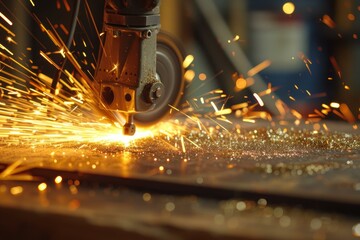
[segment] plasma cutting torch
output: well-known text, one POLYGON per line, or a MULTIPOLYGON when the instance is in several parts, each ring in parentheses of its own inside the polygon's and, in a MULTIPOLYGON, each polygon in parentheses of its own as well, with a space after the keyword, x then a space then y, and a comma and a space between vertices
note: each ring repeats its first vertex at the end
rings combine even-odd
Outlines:
POLYGON ((119 112, 125 115, 126 122, 123 128, 124 135, 133 135, 136 130, 135 123, 141 125, 152 125, 169 114, 170 106, 176 106, 180 100, 184 86, 182 61, 183 63, 183 55, 176 41, 167 34, 160 32, 160 0, 105 0, 103 24, 103 32, 97 66, 95 72, 95 80, 101 104, 105 110, 119 112))

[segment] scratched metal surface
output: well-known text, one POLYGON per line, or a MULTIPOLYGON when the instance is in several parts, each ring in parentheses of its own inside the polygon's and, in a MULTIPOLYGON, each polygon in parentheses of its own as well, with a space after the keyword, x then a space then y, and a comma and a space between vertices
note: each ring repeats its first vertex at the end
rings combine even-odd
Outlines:
POLYGON ((27 143, 16 143, 8 144, 4 140, 1 149, 1 163, 9 163, 20 160, 24 166, 37 167, 123 177, 128 178, 148 179, 161 181, 183 183, 194 185, 211 186, 228 189, 277 193, 295 196, 308 196, 312 198, 331 199, 344 202, 360 202, 360 138, 359 131, 352 130, 351 126, 339 123, 328 123, 333 130, 329 132, 315 132, 304 128, 266 127, 254 125, 244 128, 238 134, 233 128, 228 131, 217 130, 211 135, 198 130, 193 130, 187 133, 186 137, 195 144, 186 143, 186 153, 180 148, 181 141, 175 138, 170 140, 165 136, 158 136, 136 140, 127 146, 115 143, 104 143, 69 142, 53 144, 32 145, 27 143))
MULTIPOLYGON (((91 240, 101 235, 115 240, 118 234, 128 234, 129 238, 170 239, 195 239, 205 236, 209 239, 243 238, 290 239, 333 239, 344 238, 349 239, 360 234, 360 217, 356 214, 343 213, 339 208, 335 212, 312 208, 303 208, 297 205, 280 204, 261 197, 271 193, 278 193, 282 196, 289 196, 302 198, 311 199, 333 200, 343 205, 350 204, 358 204, 360 199, 360 135, 347 124, 327 123, 331 132, 322 131, 316 132, 305 126, 296 128, 261 125, 250 125, 242 127, 238 132, 230 127, 227 131, 214 128, 212 134, 193 128, 183 133, 187 139, 184 150, 181 146, 181 135, 170 138, 164 134, 135 140, 124 145, 112 142, 88 142, 80 141, 49 143, 42 140, 41 144, 17 139, 1 139, 1 163, 8 164, 19 162, 24 169, 38 168, 46 171, 50 169, 58 171, 59 175, 65 172, 77 172, 71 181, 65 180, 60 185, 43 179, 28 182, 7 180, 4 178, 0 180, 0 211, 16 215, 13 228, 8 228, 8 222, 0 221, 0 227, 10 229, 7 236, 21 233, 21 231, 10 231, 25 223, 23 212, 15 214, 18 210, 30 211, 30 218, 44 216, 38 225, 30 224, 34 237, 42 236, 44 232, 55 239, 69 237, 75 233, 88 234, 91 240), (256 193, 259 199, 249 199, 241 196, 223 200, 194 196, 195 192, 179 195, 166 194, 166 189, 160 194, 145 190, 135 191, 118 184, 101 185, 101 177, 105 176, 178 183, 196 186, 206 186, 237 191, 247 191, 256 193), (86 221, 86 226, 80 229, 70 228, 66 232, 59 226, 58 217, 65 217, 65 224, 86 221), (75 184, 76 176, 86 172, 99 177, 95 182, 75 184), (47 182, 47 190, 40 192, 37 187, 41 181, 47 182), (90 236, 88 230, 95 228, 99 229, 90 236), (74 218, 83 219, 76 222, 74 218), (20 186, 21 192, 16 192, 20 186)), ((31 234, 24 230, 22 234, 31 234)))

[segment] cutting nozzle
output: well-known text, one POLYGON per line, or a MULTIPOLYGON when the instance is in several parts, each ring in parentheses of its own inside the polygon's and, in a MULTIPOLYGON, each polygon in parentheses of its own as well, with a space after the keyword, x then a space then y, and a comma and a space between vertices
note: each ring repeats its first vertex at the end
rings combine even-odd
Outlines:
POLYGON ((125 135, 132 136, 134 135, 136 131, 136 127, 134 123, 133 122, 133 116, 134 115, 130 114, 127 116, 127 120, 124 126, 123 127, 123 134, 125 135))

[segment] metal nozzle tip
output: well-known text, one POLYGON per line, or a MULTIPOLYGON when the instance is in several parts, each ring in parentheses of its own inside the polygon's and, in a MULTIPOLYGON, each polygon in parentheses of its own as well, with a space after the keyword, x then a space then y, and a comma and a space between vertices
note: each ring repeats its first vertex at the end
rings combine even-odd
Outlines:
POLYGON ((135 124, 131 123, 126 123, 123 127, 123 134, 125 135, 132 136, 134 135, 136 131, 136 127, 135 124))

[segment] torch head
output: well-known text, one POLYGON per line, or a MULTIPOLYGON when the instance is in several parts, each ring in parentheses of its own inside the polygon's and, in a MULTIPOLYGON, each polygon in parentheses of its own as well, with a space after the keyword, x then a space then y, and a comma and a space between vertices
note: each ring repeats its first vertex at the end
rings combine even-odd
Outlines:
POLYGON ((102 39, 99 55, 98 62, 95 73, 95 86, 100 96, 102 107, 110 111, 117 111, 125 113, 127 121, 124 128, 124 134, 131 135, 135 133, 135 127, 132 115, 140 112, 144 112, 152 110, 164 92, 164 86, 156 74, 156 56, 157 36, 160 26, 159 0, 144 0, 140 1, 132 0, 109 0, 105 2, 102 39))

